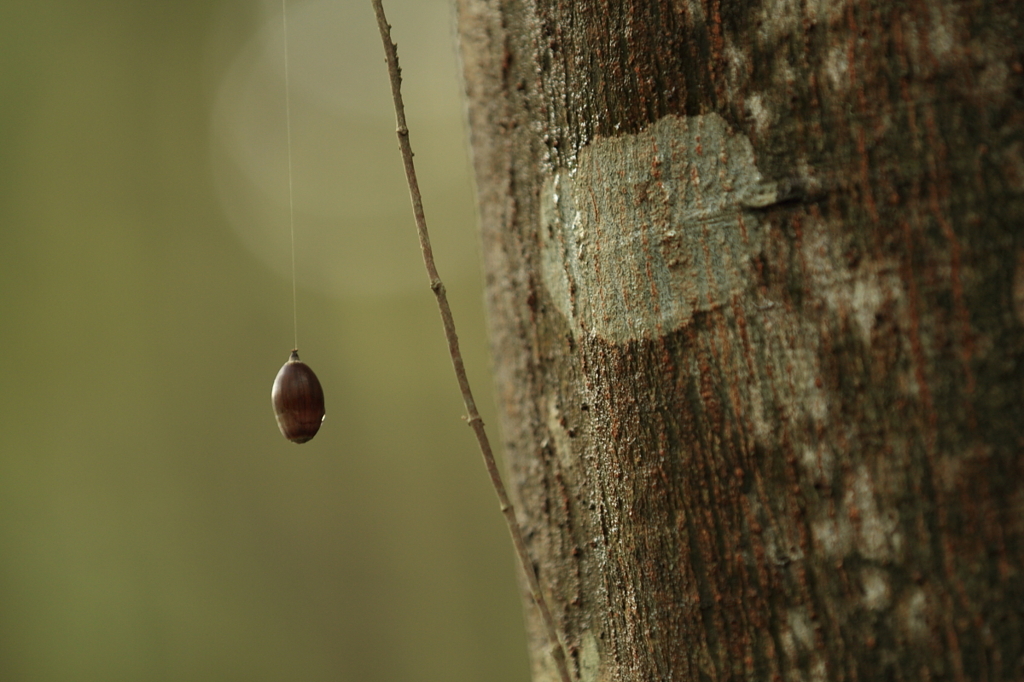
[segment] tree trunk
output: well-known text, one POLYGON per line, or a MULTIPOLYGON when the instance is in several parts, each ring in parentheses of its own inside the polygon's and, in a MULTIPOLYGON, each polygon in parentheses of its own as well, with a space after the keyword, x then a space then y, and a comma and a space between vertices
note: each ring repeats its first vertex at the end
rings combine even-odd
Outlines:
MULTIPOLYGON (((829 2, 458 0, 459 27, 481 218, 497 390, 513 494, 534 561, 570 655, 570 667, 580 680, 1003 680, 1024 678, 1024 118, 1024 21, 1019 3, 940 0, 829 2)), ((535 680, 555 680, 538 618, 527 603, 535 680)))

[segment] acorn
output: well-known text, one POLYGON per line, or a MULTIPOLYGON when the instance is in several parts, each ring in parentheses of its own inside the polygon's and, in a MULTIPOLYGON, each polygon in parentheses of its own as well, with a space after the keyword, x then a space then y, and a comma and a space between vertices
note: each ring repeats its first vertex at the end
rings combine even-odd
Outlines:
POLYGON ((324 395, 321 385, 313 370, 300 360, 297 350, 292 350, 290 358, 279 371, 274 382, 272 392, 272 401, 278 425, 283 435, 292 442, 299 444, 309 441, 316 435, 325 416, 324 395))

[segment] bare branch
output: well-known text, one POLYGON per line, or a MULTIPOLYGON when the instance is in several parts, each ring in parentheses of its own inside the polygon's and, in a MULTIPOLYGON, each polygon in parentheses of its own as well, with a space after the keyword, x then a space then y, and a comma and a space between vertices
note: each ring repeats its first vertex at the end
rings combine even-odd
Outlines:
POLYGON ((416 175, 401 91, 401 70, 398 62, 397 47, 392 40, 381 0, 372 0, 386 56, 397 120, 397 135, 407 177, 420 245, 431 288, 436 298, 457 380, 467 409, 468 421, 476 436, 485 464, 504 516, 521 566, 527 578, 532 596, 540 611, 547 630, 552 655, 563 682, 571 682, 564 650, 558 636, 555 623, 540 586, 538 578, 524 541, 521 530, 500 475, 485 428, 474 401, 460 349, 454 321, 444 288, 435 266, 419 187, 416 175))

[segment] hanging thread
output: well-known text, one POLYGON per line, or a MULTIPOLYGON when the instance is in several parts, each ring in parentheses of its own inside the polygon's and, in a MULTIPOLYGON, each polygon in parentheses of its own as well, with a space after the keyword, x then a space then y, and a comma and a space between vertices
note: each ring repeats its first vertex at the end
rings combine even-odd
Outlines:
POLYGON ((286 116, 287 152, 289 207, 289 217, 291 252, 292 291, 293 307, 293 348, 298 349, 297 328, 297 295, 296 272, 294 202, 293 179, 292 146, 291 124, 289 60, 287 15, 286 0, 282 0, 283 47, 284 51, 284 73, 286 116))

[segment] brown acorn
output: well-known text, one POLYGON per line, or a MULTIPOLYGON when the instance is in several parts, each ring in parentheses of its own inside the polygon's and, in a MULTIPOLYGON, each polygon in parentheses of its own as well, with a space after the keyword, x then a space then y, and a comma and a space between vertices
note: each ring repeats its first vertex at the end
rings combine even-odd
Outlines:
POLYGON ((272 400, 278 425, 283 435, 292 442, 299 444, 309 441, 316 435, 324 418, 324 394, 320 383, 313 370, 300 360, 297 350, 293 350, 289 359, 280 370, 274 382, 272 392, 272 400))

